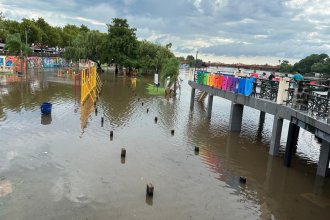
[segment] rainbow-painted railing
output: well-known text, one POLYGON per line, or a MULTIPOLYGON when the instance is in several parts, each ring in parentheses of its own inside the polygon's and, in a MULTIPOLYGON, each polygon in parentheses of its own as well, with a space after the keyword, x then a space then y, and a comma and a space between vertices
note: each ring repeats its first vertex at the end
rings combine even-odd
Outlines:
POLYGON ((254 86, 255 81, 256 83, 256 77, 239 78, 232 75, 220 74, 216 74, 204 71, 197 71, 194 78, 195 80, 198 84, 210 86, 219 89, 236 93, 242 94, 246 96, 250 96, 253 92, 254 86))

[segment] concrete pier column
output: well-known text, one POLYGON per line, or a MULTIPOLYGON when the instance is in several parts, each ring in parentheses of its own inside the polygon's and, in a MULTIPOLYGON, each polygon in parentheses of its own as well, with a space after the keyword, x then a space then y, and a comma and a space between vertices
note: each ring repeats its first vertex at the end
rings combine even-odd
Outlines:
POLYGON ((265 115, 266 113, 262 111, 260 111, 259 122, 257 133, 257 136, 259 139, 262 138, 262 132, 264 127, 265 115))
POLYGON ((329 170, 328 166, 329 168, 330 149, 330 143, 324 140, 322 140, 321 149, 320 148, 320 153, 317 170, 317 175, 324 177, 328 176, 329 170))
POLYGON ((195 95, 195 88, 192 88, 191 93, 190 108, 191 109, 195 108, 194 107, 195 95))
POLYGON ((240 104, 237 104, 232 102, 231 109, 229 125, 229 130, 232 131, 240 131, 241 129, 242 120, 244 105, 240 104))
POLYGON ((297 126, 296 127, 293 140, 294 140, 293 145, 293 153, 295 154, 297 150, 297 146, 299 135, 300 128, 301 127, 297 126))
POLYGON ((211 118, 212 113, 213 99, 213 95, 209 94, 208 95, 208 109, 207 107, 208 114, 208 118, 211 118))
POLYGON ((259 122, 259 124, 263 124, 265 120, 265 118, 266 112, 260 111, 259 122))
POLYGON ((299 127, 296 125, 292 123, 290 123, 289 128, 287 140, 286 147, 285 155, 284 160, 284 164, 286 167, 290 167, 291 166, 291 162, 294 148, 294 144, 297 143, 297 140, 296 140, 298 136, 297 133, 299 134, 299 127), (297 131, 298 129, 298 133, 297 131))
POLYGON ((275 156, 273 155, 278 155, 279 151, 281 135, 282 131, 283 122, 283 118, 281 118, 276 115, 275 114, 274 119, 272 133, 270 146, 269 153, 269 154, 275 156))

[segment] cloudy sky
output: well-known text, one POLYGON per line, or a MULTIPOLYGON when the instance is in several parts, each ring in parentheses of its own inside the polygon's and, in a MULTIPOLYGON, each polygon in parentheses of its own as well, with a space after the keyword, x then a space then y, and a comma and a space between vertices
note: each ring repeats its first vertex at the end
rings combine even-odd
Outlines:
POLYGON ((204 60, 217 61, 229 63, 239 63, 237 62, 264 64, 278 64, 278 60, 286 59, 293 63, 313 53, 325 53, 330 54, 330 0, 106 0, 17 0, 0 0, 0 10, 6 18, 19 20, 24 17, 31 18, 43 17, 49 24, 63 26, 68 23, 79 25, 84 24, 93 29, 97 29, 106 32, 106 23, 111 23, 112 18, 118 17, 127 19, 131 27, 137 28, 137 35, 139 39, 145 39, 163 44, 171 42, 173 45, 172 50, 178 56, 185 56, 189 54, 195 54, 199 51, 198 56, 204 60))

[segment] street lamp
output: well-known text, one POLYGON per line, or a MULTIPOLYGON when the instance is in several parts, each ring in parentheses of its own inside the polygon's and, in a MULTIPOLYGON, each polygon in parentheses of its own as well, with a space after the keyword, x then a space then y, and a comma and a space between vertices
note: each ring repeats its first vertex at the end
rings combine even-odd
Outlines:
POLYGON ((194 80, 195 82, 196 70, 197 62, 198 50, 196 52, 195 64, 194 71, 194 80))

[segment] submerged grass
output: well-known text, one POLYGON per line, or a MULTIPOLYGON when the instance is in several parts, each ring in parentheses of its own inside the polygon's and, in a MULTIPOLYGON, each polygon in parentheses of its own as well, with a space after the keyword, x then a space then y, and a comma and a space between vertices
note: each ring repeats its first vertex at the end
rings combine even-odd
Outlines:
POLYGON ((157 92, 157 87, 152 84, 148 84, 147 89, 149 95, 156 96, 161 96, 165 95, 165 88, 161 87, 158 87, 158 91, 157 92))

